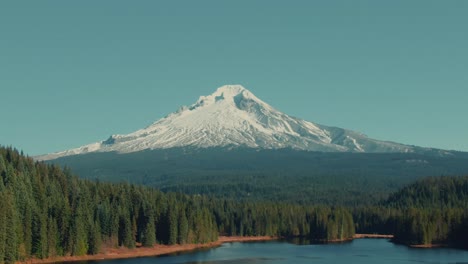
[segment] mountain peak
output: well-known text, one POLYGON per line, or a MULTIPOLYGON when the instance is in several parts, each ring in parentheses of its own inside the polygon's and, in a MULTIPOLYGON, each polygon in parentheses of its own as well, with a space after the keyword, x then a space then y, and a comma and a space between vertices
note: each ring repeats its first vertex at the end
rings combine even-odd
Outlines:
POLYGON ((212 95, 218 95, 222 94, 229 95, 236 95, 248 90, 244 87, 241 85, 225 85, 218 88, 217 89, 212 95))
POLYGON ((178 147, 196 147, 200 148, 219 147, 245 147, 261 149, 273 149, 288 148, 312 151, 341 152, 412 152, 416 149, 412 147, 396 143, 373 140, 359 133, 344 129, 325 126, 292 117, 275 109, 258 98, 252 93, 241 85, 225 85, 220 87, 212 94, 200 97, 196 103, 181 108, 177 111, 157 121, 145 128, 126 135, 113 135, 108 139, 75 149, 43 156, 39 159, 53 159, 58 157, 96 152, 110 152, 127 153, 151 149, 162 149, 178 147))
POLYGON ((225 107, 236 106, 237 108, 241 108, 240 106, 242 102, 249 101, 253 101, 265 107, 269 107, 268 105, 259 99, 252 93, 241 85, 225 85, 220 87, 213 93, 209 95, 205 96, 200 96, 196 103, 190 106, 189 109, 193 110, 201 107, 205 107, 221 103, 225 105, 225 107))

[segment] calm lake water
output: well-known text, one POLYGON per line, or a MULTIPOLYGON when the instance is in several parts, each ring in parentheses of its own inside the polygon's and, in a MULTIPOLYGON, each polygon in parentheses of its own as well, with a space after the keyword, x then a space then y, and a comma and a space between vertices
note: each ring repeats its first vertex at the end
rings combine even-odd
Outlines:
POLYGON ((86 262, 89 264, 148 264, 152 263, 161 264, 229 264, 233 263, 260 264, 276 264, 327 263, 365 264, 386 263, 396 264, 403 263, 468 263, 468 251, 452 249, 412 249, 405 246, 393 244, 384 239, 359 239, 348 243, 338 244, 310 245, 298 245, 285 242, 276 241, 248 243, 227 243, 217 248, 180 254, 176 255, 130 259, 86 262))

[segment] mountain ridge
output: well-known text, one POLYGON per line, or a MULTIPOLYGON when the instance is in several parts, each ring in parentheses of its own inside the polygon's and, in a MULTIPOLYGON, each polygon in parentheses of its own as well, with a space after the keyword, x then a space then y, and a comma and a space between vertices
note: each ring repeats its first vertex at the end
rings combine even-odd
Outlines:
MULTIPOLYGON (((282 113, 258 98, 251 92, 240 85, 225 85, 220 87, 212 95, 202 96, 193 104, 189 106, 183 106, 176 111, 160 119, 143 129, 124 135, 111 135, 108 139, 65 151, 38 156, 37 160, 50 160, 66 156, 98 152, 107 152, 130 153, 150 149, 164 149, 178 147, 197 147, 201 148, 224 147, 241 147, 265 149, 281 149, 288 148, 300 150, 328 152, 350 152, 379 153, 400 152, 405 153, 433 151, 433 149, 400 144, 393 142, 372 139, 361 133, 341 128, 323 125, 311 122, 282 113)), ((440 150, 441 155, 450 153, 440 150)))

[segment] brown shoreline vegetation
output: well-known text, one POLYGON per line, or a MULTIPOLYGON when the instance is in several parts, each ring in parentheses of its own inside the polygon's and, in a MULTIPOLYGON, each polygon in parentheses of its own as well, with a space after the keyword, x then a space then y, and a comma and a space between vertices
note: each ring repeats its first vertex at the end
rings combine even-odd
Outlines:
POLYGON ((118 248, 106 248, 101 251, 101 253, 93 255, 73 256, 60 256, 43 259, 30 259, 26 261, 16 262, 18 264, 40 264, 60 262, 69 262, 80 261, 99 260, 118 259, 131 258, 148 257, 157 256, 182 252, 188 252, 194 250, 206 248, 214 248, 219 246, 224 243, 237 242, 247 242, 262 241, 277 240, 279 237, 263 236, 248 236, 244 237, 238 236, 220 236, 217 241, 203 244, 166 245, 155 245, 152 247, 138 247, 133 249, 129 249, 124 247, 118 248))
POLYGON ((445 248, 450 246, 446 244, 420 244, 418 245, 409 245, 410 248, 445 248))
POLYGON ((375 234, 355 234, 353 237, 353 239, 371 238, 388 239, 393 239, 394 236, 393 235, 375 234))

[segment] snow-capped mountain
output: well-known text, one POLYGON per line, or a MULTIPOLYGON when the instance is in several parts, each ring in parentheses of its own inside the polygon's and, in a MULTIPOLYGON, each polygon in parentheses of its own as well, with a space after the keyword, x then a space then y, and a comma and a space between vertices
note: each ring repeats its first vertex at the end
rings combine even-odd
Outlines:
POLYGON ((40 160, 49 160, 61 157, 96 152, 110 152, 127 153, 150 149, 164 149, 176 147, 196 147, 200 148, 219 147, 242 147, 268 149, 274 149, 289 148, 301 150, 332 152, 413 152, 420 148, 389 142, 371 139, 361 133, 339 128, 321 125, 290 116, 279 111, 261 100, 248 90, 239 85, 228 85, 218 88, 213 94, 206 96, 201 96, 198 101, 190 106, 185 106, 145 128, 126 135, 113 135, 106 140, 66 151, 49 154, 37 157, 40 160))

